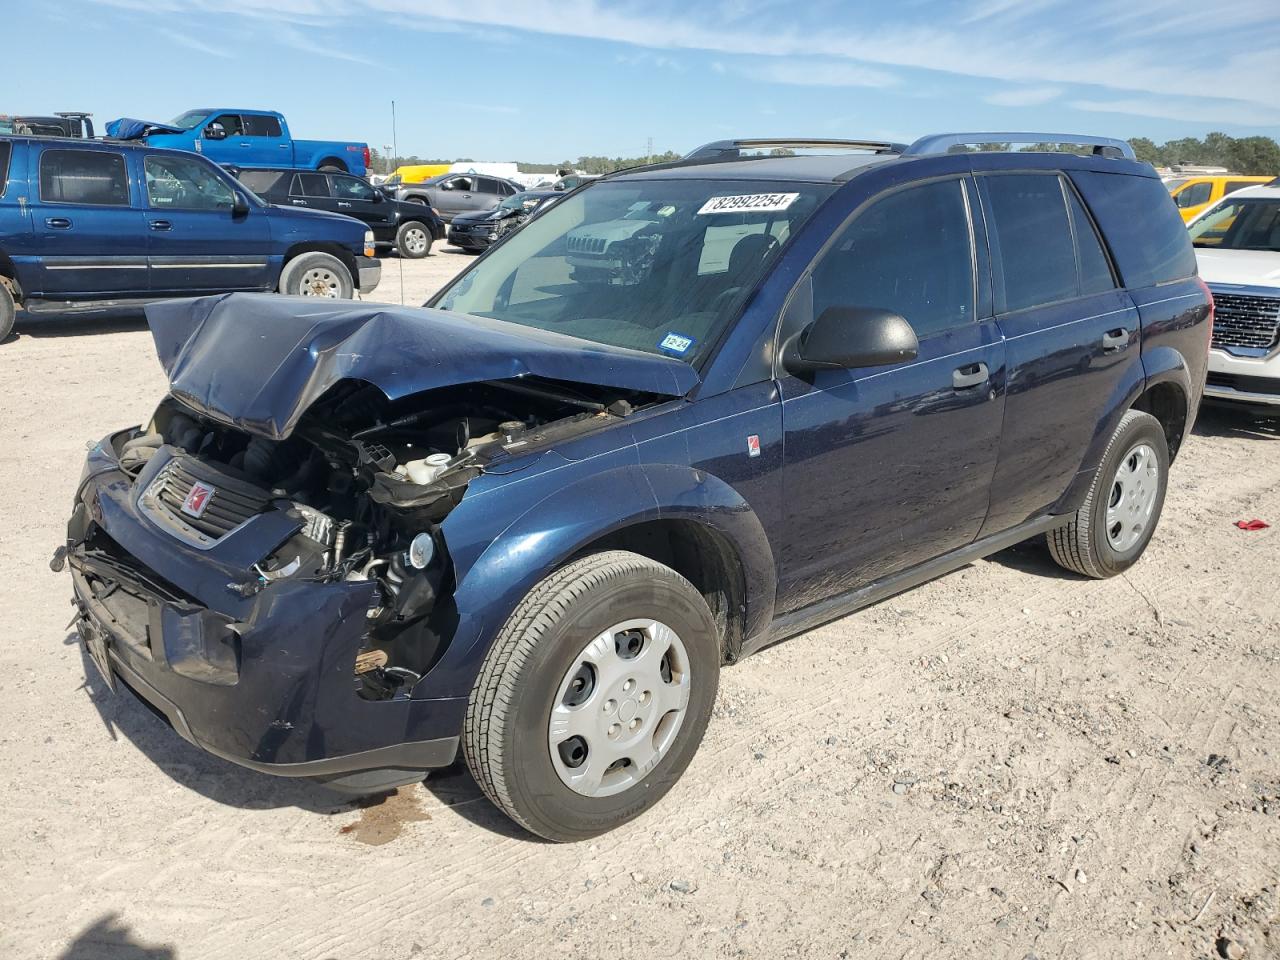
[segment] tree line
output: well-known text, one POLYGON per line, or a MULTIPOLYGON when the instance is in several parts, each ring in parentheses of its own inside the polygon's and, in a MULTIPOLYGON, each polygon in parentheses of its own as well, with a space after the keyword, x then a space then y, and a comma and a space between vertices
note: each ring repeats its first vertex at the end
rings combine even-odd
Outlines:
MULTIPOLYGON (((1184 164, 1227 167, 1231 172, 1250 175, 1280 174, 1280 145, 1273 138, 1262 136, 1235 138, 1220 132, 1212 132, 1202 139, 1189 137, 1171 140, 1159 145, 1144 136, 1129 139, 1139 160, 1163 167, 1184 164)), ((517 162, 520 172, 554 174, 561 170, 576 170, 591 174, 602 174, 640 165, 678 160, 682 155, 670 150, 645 156, 626 157, 584 156, 555 163, 517 162)), ((388 157, 371 148, 372 172, 387 173, 402 165, 473 162, 470 157, 451 160, 422 158, 418 156, 388 157)), ((992 144, 987 149, 1008 149, 1009 144, 992 144)), ((1034 145, 1025 149, 1052 149, 1051 145, 1034 145)), ((791 152, 782 150, 773 150, 775 156, 791 152)))

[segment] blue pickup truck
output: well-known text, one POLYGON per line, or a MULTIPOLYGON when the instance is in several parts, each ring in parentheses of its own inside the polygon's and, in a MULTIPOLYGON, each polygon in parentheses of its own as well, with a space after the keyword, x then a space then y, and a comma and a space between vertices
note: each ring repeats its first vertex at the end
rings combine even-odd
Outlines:
POLYGON ((352 298, 355 292, 369 293, 379 281, 380 263, 374 256, 374 236, 365 223, 344 215, 268 205, 211 161, 190 153, 156 148, 147 144, 53 138, 0 136, 0 341, 11 331, 17 305, 33 312, 65 310, 228 291, 277 291, 295 295, 352 298))
POLYGON ((368 168, 371 153, 366 143, 352 142, 294 140, 284 117, 279 112, 230 108, 199 108, 186 111, 168 124, 123 118, 107 123, 106 132, 109 137, 124 140, 143 139, 151 146, 187 150, 202 154, 217 163, 227 165, 345 172, 363 176, 368 168))

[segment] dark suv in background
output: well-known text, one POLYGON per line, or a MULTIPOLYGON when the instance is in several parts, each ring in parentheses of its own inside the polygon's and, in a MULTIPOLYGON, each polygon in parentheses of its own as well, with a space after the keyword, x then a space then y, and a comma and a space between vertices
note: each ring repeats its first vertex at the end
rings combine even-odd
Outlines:
POLYGON ((430 206, 447 222, 457 215, 478 213, 492 210, 504 199, 524 190, 519 184, 501 178, 476 174, 460 174, 450 173, 431 178, 423 182, 410 184, 386 183, 379 188, 387 195, 397 200, 430 206))
POLYGON ((605 176, 567 195, 495 246, 420 310, 236 295, 153 306, 147 314, 171 390, 148 423, 109 435, 91 450, 56 567, 69 558, 84 644, 110 683, 119 678, 201 748, 254 769, 368 790, 412 781, 462 755, 489 798, 528 830, 557 841, 592 837, 655 805, 691 762, 711 715, 722 664, 1035 536, 1074 574, 1104 578, 1126 571, 1145 551, 1160 518, 1171 463, 1192 427, 1202 395, 1213 307, 1179 214, 1157 176, 1123 141, 1084 140, 1086 154, 971 151, 991 141, 1081 145, 1077 138, 1035 133, 934 135, 914 143, 725 140, 678 161, 605 176))
POLYGON ((385 247, 394 247, 403 258, 416 259, 429 255, 432 242, 445 239, 446 229, 442 219, 428 206, 391 199, 364 179, 351 174, 229 167, 237 179, 261 198, 273 204, 339 213, 361 220, 372 230, 376 244, 385 247))

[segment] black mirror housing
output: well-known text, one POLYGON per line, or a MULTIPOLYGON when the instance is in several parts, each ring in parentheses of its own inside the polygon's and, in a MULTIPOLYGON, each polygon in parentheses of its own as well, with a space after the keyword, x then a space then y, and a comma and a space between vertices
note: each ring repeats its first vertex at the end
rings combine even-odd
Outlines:
POLYGON ((225 139, 227 135, 225 129, 221 123, 210 123, 203 131, 205 139, 218 140, 225 139))
POLYGON ((240 217, 247 215, 250 210, 250 205, 246 196, 241 191, 235 190, 233 196, 233 202, 231 210, 233 216, 240 217))
POLYGON ((783 350, 783 365, 794 374, 806 374, 825 369, 844 369, 885 365, 911 360, 918 356, 919 345, 915 332, 901 315, 881 308, 832 306, 825 309, 821 315, 787 342, 783 350))

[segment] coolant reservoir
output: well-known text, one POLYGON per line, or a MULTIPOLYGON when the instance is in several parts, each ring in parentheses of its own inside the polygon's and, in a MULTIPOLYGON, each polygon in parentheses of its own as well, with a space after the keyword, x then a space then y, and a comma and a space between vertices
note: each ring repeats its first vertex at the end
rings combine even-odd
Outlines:
POLYGON ((446 469, 451 459, 450 455, 441 453, 431 455, 425 458, 407 462, 403 466, 410 480, 415 483, 423 485, 431 483, 436 477, 446 469))

